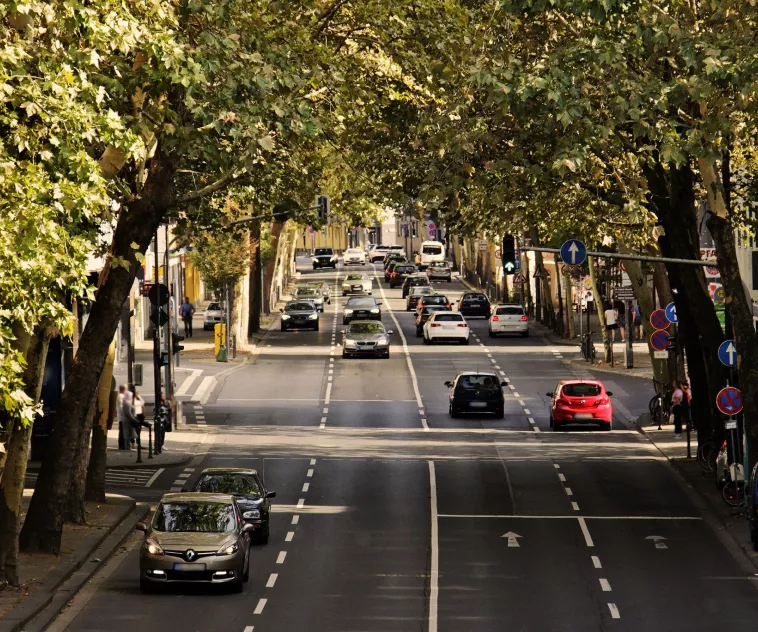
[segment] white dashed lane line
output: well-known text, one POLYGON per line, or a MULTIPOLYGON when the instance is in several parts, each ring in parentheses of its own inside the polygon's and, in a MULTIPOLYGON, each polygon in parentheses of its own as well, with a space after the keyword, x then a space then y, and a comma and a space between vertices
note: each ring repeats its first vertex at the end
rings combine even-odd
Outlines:
POLYGON ((284 564, 285 558, 286 560, 287 552, 285 551, 281 551, 278 556, 276 562, 278 564, 284 564))

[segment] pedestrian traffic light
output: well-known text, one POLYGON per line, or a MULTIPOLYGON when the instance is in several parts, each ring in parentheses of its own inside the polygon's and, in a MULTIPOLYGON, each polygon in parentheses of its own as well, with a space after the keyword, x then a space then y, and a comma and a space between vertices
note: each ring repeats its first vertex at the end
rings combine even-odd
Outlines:
POLYGON ((169 353, 166 351, 161 351, 160 354, 160 361, 159 366, 165 366, 169 365, 169 353))
POLYGON ((152 304, 151 306, 150 321, 158 327, 162 327, 168 322, 169 318, 167 311, 163 308, 152 304))
POLYGON ((184 346, 180 344, 185 338, 185 337, 174 332, 172 332, 172 349, 174 354, 184 350, 184 346))
POLYGON ((412 238, 416 238, 417 236, 417 223, 418 222, 414 221, 412 223, 412 238))
POLYGON ((319 208, 318 209, 318 216, 320 221, 324 223, 328 221, 330 213, 330 199, 328 195, 318 195, 316 200, 316 204, 319 208))
POLYGON ((515 247, 515 239, 513 235, 505 235, 503 239, 501 255, 503 268, 505 274, 510 275, 514 274, 517 268, 516 252, 515 247))

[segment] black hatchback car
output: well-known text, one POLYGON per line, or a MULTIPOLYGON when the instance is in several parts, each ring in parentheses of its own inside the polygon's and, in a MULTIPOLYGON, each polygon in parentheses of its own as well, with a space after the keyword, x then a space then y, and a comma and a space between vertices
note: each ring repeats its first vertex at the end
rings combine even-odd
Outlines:
POLYGON ((289 301, 282 310, 281 325, 281 331, 286 331, 293 328, 308 328, 319 331, 319 314, 315 303, 305 300, 289 301))
POLYGON ((384 272, 384 278, 385 282, 389 282, 396 266, 405 264, 409 265, 405 258, 395 258, 385 265, 384 272))
POLYGON ((426 275, 421 274, 417 275, 410 275, 405 278, 402 284, 402 297, 406 298, 410 292, 410 288, 415 287, 431 286, 431 282, 426 275))
POLYGON ((394 267, 389 279, 390 289, 403 284, 406 278, 416 273, 417 271, 416 266, 412 264, 402 263, 394 267))
POLYGON ((343 324, 348 324, 354 320, 381 320, 381 305, 372 297, 355 297, 348 300, 343 311, 343 324))
POLYGON ((452 382, 448 381, 444 384, 450 388, 449 403, 449 416, 455 418, 463 414, 492 413, 498 419, 504 419, 504 398, 502 387, 507 385, 507 381, 500 381, 499 377, 493 372, 462 372, 452 382))
POLYGON ((466 317, 479 316, 489 318, 491 314, 491 306, 488 297, 483 293, 477 293, 469 292, 463 294, 459 302, 458 311, 466 317))
POLYGON ((276 492, 267 490, 262 478, 255 469, 239 468, 208 468, 202 472, 192 491, 208 493, 227 494, 234 496, 243 518, 245 522, 253 525, 253 533, 262 544, 268 543, 270 528, 271 498, 276 497, 276 492))

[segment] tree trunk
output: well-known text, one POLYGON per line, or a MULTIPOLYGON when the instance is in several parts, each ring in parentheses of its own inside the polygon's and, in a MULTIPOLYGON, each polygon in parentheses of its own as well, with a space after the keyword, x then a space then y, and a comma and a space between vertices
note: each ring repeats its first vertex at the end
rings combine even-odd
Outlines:
POLYGON ((256 221, 251 224, 250 237, 250 260, 249 295, 248 337, 253 337, 260 329, 260 320, 262 309, 262 272, 260 247, 261 243, 261 230, 260 221, 256 221))
MULTIPOLYGON (((8 444, 5 464, 0 481, 0 582, 6 581, 13 586, 19 586, 18 564, 20 516, 33 422, 16 421, 8 444)), ((46 327, 39 327, 31 340, 28 334, 21 339, 17 336, 14 347, 26 355, 27 364, 24 376, 25 392, 35 402, 39 402, 49 341, 51 336, 51 330, 46 327)))
POLYGON ((743 416, 748 443, 748 467, 750 472, 758 457, 758 341, 753 321, 752 302, 745 289, 740 272, 736 252, 734 231, 723 189, 716 169, 712 162, 700 158, 699 164, 712 212, 707 222, 714 240, 719 270, 726 295, 726 302, 731 318, 733 332, 738 354, 739 385, 742 393, 744 411, 743 416))
POLYGON ((571 281, 570 273, 568 266, 564 266, 564 286, 565 292, 566 314, 568 329, 568 338, 571 339, 576 338, 574 318, 574 313, 572 309, 572 304, 571 281))
POLYGON ((97 405, 92 428, 92 445, 86 479, 85 500, 104 503, 106 499, 105 494, 105 479, 107 460, 107 432, 109 425, 109 420, 113 418, 114 412, 111 407, 112 397, 112 378, 115 355, 115 339, 109 350, 103 370, 98 385, 97 405))
MULTIPOLYGON (((700 440, 711 431, 721 437, 722 430, 715 404, 717 392, 725 384, 726 374, 718 359, 718 347, 723 338, 723 333, 707 288, 703 270, 700 266, 671 264, 666 264, 679 322, 678 334, 686 352, 692 395, 692 415, 700 440)), ((648 184, 650 205, 663 226, 666 234, 659 239, 659 247, 663 256, 698 260, 700 254, 692 170, 688 166, 678 168, 672 165, 667 169, 659 163, 644 170, 648 184)))
POLYGON ((144 253, 172 200, 172 181, 176 166, 174 161, 162 154, 159 150, 147 166, 149 175, 138 199, 127 206, 120 213, 105 269, 101 274, 96 299, 80 340, 79 349, 68 376, 46 453, 21 533, 20 546, 23 551, 59 554, 62 534, 64 503, 71 479, 71 473, 81 433, 85 428, 97 392, 98 382, 126 300, 133 284, 139 264, 135 256, 137 252, 144 253), (127 267, 110 265, 115 257, 128 261, 127 267))
POLYGON ((598 289, 597 276, 595 265, 594 257, 588 256, 588 268, 591 281, 592 290, 597 311, 603 344, 604 350, 604 362, 610 363, 611 359, 611 342, 610 337, 606 329, 606 324, 604 306, 601 301, 600 294, 598 289))
MULTIPOLYGON (((550 285, 542 253, 535 250, 535 258, 536 268, 540 276, 539 281, 541 285, 540 291, 541 295, 542 319, 542 324, 552 327, 555 316, 554 315, 550 285)), ((536 226, 530 226, 529 232, 533 245, 537 247, 541 246, 539 235, 536 226)))
POLYGON ((271 227, 272 250, 274 254, 271 260, 266 265, 263 274, 263 311, 269 315, 273 307, 271 299, 273 286, 273 282, 278 255, 278 243, 283 224, 275 220, 271 227))

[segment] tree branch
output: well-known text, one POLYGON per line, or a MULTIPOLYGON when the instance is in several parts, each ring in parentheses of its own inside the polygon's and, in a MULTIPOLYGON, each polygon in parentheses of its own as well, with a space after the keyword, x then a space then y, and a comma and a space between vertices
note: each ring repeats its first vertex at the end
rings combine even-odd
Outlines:
POLYGON ((209 185, 180 197, 175 199, 169 208, 172 208, 186 205, 213 194, 226 188, 236 181, 243 181, 249 177, 246 171, 240 172, 232 172, 225 175, 209 185))

